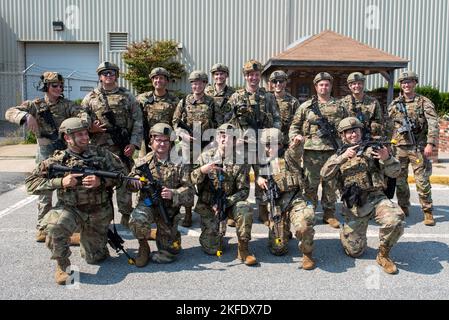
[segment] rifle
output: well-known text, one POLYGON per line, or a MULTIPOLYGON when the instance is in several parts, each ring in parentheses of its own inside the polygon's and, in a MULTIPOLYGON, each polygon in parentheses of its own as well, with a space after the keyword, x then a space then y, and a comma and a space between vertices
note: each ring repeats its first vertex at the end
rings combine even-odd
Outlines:
POLYGON ((109 245, 116 251, 117 254, 120 250, 121 251, 125 254, 128 259, 128 264, 133 265, 135 264, 135 259, 130 256, 124 248, 123 245, 124 241, 123 239, 118 233, 116 229, 115 224, 113 224, 113 229, 112 231, 109 227, 107 233, 108 241, 109 245))
POLYGON ((363 139, 369 140, 371 137, 371 130, 370 125, 367 120, 366 122, 365 116, 361 110, 361 108, 356 106, 358 105, 357 104, 353 95, 351 95, 352 103, 353 110, 355 113, 356 118, 363 124, 362 135, 363 139))
POLYGON ((263 193, 262 202, 270 202, 270 207, 269 214, 270 218, 275 224, 275 245, 281 245, 282 243, 281 235, 279 229, 279 222, 280 224, 282 219, 282 215, 275 207, 275 200, 281 198, 281 193, 278 186, 271 175, 267 177, 268 183, 268 189, 263 193))
POLYGON ((348 187, 343 190, 341 198, 341 201, 343 201, 348 209, 351 209, 355 204, 359 207, 363 205, 365 203, 362 199, 362 195, 363 191, 362 190, 357 184, 358 183, 353 183, 348 187))
POLYGON ((398 111, 402 113, 404 117, 403 117, 401 125, 402 126, 396 130, 400 134, 407 134, 408 137, 411 142, 418 152, 418 148, 415 137, 413 133, 413 132, 416 128, 415 123, 411 121, 408 115, 404 99, 405 98, 401 95, 400 95, 397 103, 398 107, 398 111))
POLYGON ((183 120, 179 120, 178 124, 176 125, 180 128, 186 130, 191 137, 193 137, 193 132, 192 128, 189 127, 183 120))
POLYGON ((52 147, 56 150, 62 150, 66 149, 66 145, 64 141, 60 138, 58 129, 56 125, 55 121, 51 112, 47 107, 45 110, 41 111, 38 112, 40 116, 44 119, 45 122, 51 126, 52 130, 53 131, 49 134, 41 134, 42 137, 51 140, 52 147))
POLYGON ((220 239, 220 243, 219 248, 216 253, 219 258, 222 254, 222 245, 221 240, 224 236, 226 232, 227 212, 226 214, 227 204, 226 194, 223 187, 224 175, 221 170, 217 170, 218 188, 214 192, 214 198, 213 203, 217 206, 218 210, 217 223, 217 231, 219 235, 220 239))
POLYGON ((104 89, 100 89, 104 102, 105 106, 105 110, 101 115, 106 118, 109 123, 112 127, 106 129, 106 133, 110 134, 114 144, 118 146, 120 150, 119 156, 123 162, 127 165, 128 169, 132 167, 131 159, 124 154, 124 148, 129 144, 130 140, 130 135, 127 129, 118 126, 116 122, 115 114, 111 109, 108 102, 107 96, 104 89))
POLYGON ((328 119, 322 115, 318 105, 318 98, 314 95, 312 98, 311 110, 317 117, 318 115, 318 120, 312 121, 310 123, 318 126, 319 128, 316 135, 320 138, 327 138, 331 142, 334 149, 337 150, 339 149, 339 145, 335 137, 337 137, 338 133, 334 125, 330 123, 328 119))
POLYGON ((120 172, 113 172, 98 170, 94 168, 90 167, 83 167, 77 166, 73 167, 69 167, 57 164, 50 164, 48 171, 48 177, 60 177, 64 176, 64 173, 77 174, 83 174, 83 176, 78 178, 78 180, 82 180, 82 178, 86 176, 93 175, 103 178, 115 179, 124 180, 140 180, 139 178, 126 176, 126 175, 120 172))

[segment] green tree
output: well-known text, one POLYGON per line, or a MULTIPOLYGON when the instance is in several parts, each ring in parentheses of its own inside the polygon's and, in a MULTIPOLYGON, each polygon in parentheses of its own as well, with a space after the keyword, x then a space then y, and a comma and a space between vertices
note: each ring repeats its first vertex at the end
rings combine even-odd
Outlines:
POLYGON ((148 91, 153 90, 153 86, 148 77, 149 74, 154 67, 163 67, 168 70, 171 76, 171 80, 180 79, 186 72, 183 64, 178 61, 178 44, 175 40, 161 41, 154 41, 146 39, 141 42, 134 42, 127 47, 127 51, 123 54, 123 58, 128 67, 128 72, 124 74, 124 78, 129 81, 139 94, 148 91))

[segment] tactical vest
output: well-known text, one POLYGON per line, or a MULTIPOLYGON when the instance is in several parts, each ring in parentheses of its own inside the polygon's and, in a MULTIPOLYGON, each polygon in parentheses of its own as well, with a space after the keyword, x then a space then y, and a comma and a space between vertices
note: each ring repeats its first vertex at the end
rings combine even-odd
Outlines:
POLYGON ((37 99, 33 101, 36 109, 36 119, 38 123, 39 131, 37 138, 46 138, 54 141, 54 140, 58 138, 58 133, 60 124, 67 118, 69 117, 66 111, 69 107, 64 99, 59 99, 57 103, 53 105, 49 106, 45 101, 45 99, 37 99))
POLYGON ((193 122, 200 122, 201 124, 202 134, 205 130, 213 128, 213 123, 212 121, 215 117, 215 108, 214 103, 212 98, 208 96, 203 96, 203 102, 199 103, 193 100, 193 95, 189 95, 183 99, 183 104, 184 108, 181 113, 182 113, 182 120, 191 128, 193 128, 193 122))
POLYGON ((281 99, 277 99, 277 103, 279 107, 280 114, 281 120, 281 130, 284 134, 283 144, 287 144, 289 143, 288 136, 288 132, 292 122, 296 110, 294 110, 294 101, 290 95, 286 93, 285 97, 281 99))
MULTIPOLYGON (((339 123, 342 119, 346 117, 346 112, 343 112, 343 110, 337 102, 332 100, 323 106, 324 105, 318 102, 320 111, 323 117, 327 118, 329 122, 337 127, 339 123)), ((309 137, 316 136, 318 130, 320 129, 318 125, 314 124, 319 118, 316 114, 312 111, 311 104, 310 104, 306 111, 305 120, 303 126, 303 131, 305 136, 309 137)))
POLYGON ((164 97, 156 97, 152 91, 147 94, 142 95, 139 100, 143 107, 143 116, 147 118, 149 128, 150 128, 157 123, 165 123, 171 125, 172 123, 173 116, 176 106, 176 100, 172 96, 167 93, 164 97))
POLYGON ((264 88, 259 88, 255 94, 250 94, 244 89, 238 90, 238 98, 237 103, 234 107, 234 116, 237 121, 239 126, 243 129, 247 129, 258 124, 259 124, 259 129, 273 127, 273 117, 270 110, 268 108, 266 101, 266 92, 264 88))
POLYGON ((284 158, 278 158, 270 161, 270 166, 273 178, 282 193, 286 192, 295 191, 300 187, 300 179, 299 175, 294 174, 290 171, 286 162, 284 158))
MULTIPOLYGON (((106 93, 107 98, 110 110, 114 113, 116 125, 121 128, 126 128, 130 132, 132 129, 133 124, 132 117, 131 106, 129 102, 129 98, 124 88, 118 88, 117 92, 110 93, 106 93)), ((91 96, 91 99, 94 100, 94 105, 93 110, 100 121, 105 124, 107 128, 111 128, 112 124, 109 121, 103 114, 106 108, 104 98, 101 92, 96 88, 91 96)))

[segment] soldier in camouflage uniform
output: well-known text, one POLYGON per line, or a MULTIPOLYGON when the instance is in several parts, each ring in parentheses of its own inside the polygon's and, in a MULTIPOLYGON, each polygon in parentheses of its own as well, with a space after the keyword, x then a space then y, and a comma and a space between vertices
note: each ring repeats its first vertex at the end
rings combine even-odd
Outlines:
MULTIPOLYGON (((36 161, 37 164, 51 156, 57 150, 62 150, 66 148, 65 143, 59 139, 59 135, 58 130, 61 123, 67 118, 80 116, 84 118, 79 107, 72 102, 64 98, 63 94, 64 86, 64 80, 62 76, 55 72, 45 72, 41 75, 40 90, 46 93, 44 98, 39 98, 23 102, 20 106, 10 108, 6 111, 5 118, 9 121, 21 125, 25 124, 29 130, 36 134, 38 146, 36 161)), ((45 242, 45 224, 43 220, 45 215, 52 208, 52 191, 40 193, 38 200, 38 214, 36 242, 45 242)), ((72 239, 79 244, 79 233, 72 239)))
POLYGON ((139 157, 144 157, 147 153, 149 133, 150 128, 157 123, 166 123, 172 125, 173 115, 176 107, 180 100, 166 89, 169 82, 170 76, 169 72, 164 68, 158 67, 153 69, 149 75, 149 78, 155 90, 140 94, 136 98, 140 105, 143 115, 143 124, 144 128, 142 145, 139 153, 139 157))
POLYGON ((358 118, 360 122, 364 125, 363 134, 363 138, 368 140, 374 137, 384 137, 386 134, 383 123, 384 123, 382 109, 379 103, 376 99, 365 94, 364 90, 365 78, 363 74, 359 72, 350 73, 347 79, 347 83, 351 93, 340 100, 341 104, 346 108, 349 116, 358 118))
POLYGON ((210 71, 212 75, 214 81, 213 85, 208 85, 205 90, 205 94, 214 98, 215 103, 217 107, 215 116, 217 127, 229 120, 232 115, 232 110, 230 105, 228 101, 231 96, 236 90, 226 84, 226 80, 229 76, 229 69, 226 65, 219 63, 213 65, 210 71))
POLYGON ((416 93, 415 89, 418 82, 418 77, 416 73, 412 71, 406 71, 400 75, 399 79, 402 94, 391 103, 388 109, 389 116, 393 124, 393 134, 392 139, 395 143, 395 155, 401 163, 401 173, 397 180, 397 188, 396 192, 398 203, 401 207, 407 216, 409 212, 410 200, 410 192, 407 179, 409 163, 413 169, 416 182, 416 186, 424 216, 424 224, 432 227, 435 223, 432 212, 433 208, 432 203, 430 178, 432 171, 432 165, 429 159, 436 144, 439 136, 439 126, 438 117, 433 104, 429 99, 416 93), (410 123, 410 128, 407 128, 407 117, 410 123))
POLYGON ((144 157, 138 159, 129 176, 148 178, 144 170, 150 170, 152 176, 161 185, 160 200, 165 208, 168 218, 168 224, 163 218, 156 204, 149 204, 150 194, 141 188, 145 185, 140 181, 128 181, 128 188, 133 191, 139 191, 138 197, 139 201, 132 213, 129 223, 130 228, 139 242, 139 248, 136 260, 136 267, 144 267, 150 260, 150 248, 148 242, 152 222, 157 224, 156 242, 158 251, 151 254, 152 262, 167 263, 174 261, 175 257, 181 250, 181 236, 177 229, 181 205, 193 207, 194 190, 190 180, 189 173, 184 165, 176 164, 170 159, 171 141, 173 130, 167 123, 157 123, 150 130, 150 141, 151 151, 144 157))
MULTIPOLYGON (((295 115, 289 131, 289 139, 294 143, 304 143, 304 148, 303 163, 305 179, 304 184, 304 192, 306 199, 312 201, 316 209, 318 202, 318 189, 321 179, 319 173, 321 168, 327 160, 335 153, 338 148, 339 137, 335 129, 340 121, 347 116, 347 111, 335 98, 331 97, 331 91, 333 79, 329 73, 325 72, 321 72, 315 76, 313 81, 318 96, 303 103, 298 109, 295 115), (318 121, 321 119, 327 119, 335 132, 328 135, 323 133, 323 128, 320 127, 318 121), (318 112, 323 116, 317 115, 318 112)), ((323 217, 323 222, 327 223, 334 228, 339 228, 339 223, 335 216, 335 203, 337 202, 336 193, 337 187, 335 181, 323 181, 321 203, 324 212, 323 217)))
POLYGON ((404 214, 399 206, 386 197, 384 191, 386 187, 384 175, 394 178, 398 176, 401 170, 399 161, 391 155, 385 146, 379 149, 374 149, 370 146, 361 149, 359 144, 362 140, 362 131, 363 125, 357 118, 349 117, 342 120, 339 125, 338 130, 347 146, 338 153, 330 157, 321 170, 322 178, 327 181, 335 179, 343 186, 343 206, 345 222, 340 233, 341 241, 345 251, 350 257, 360 257, 367 247, 367 239, 366 235, 369 221, 372 217, 381 226, 379 232, 380 243, 379 250, 376 260, 386 273, 392 274, 397 273, 397 267, 389 256, 391 249, 403 233, 404 227, 403 222, 404 214))
POLYGON ((246 265, 254 265, 258 262, 255 257, 249 253, 248 245, 251 238, 251 232, 253 217, 250 204, 246 201, 249 195, 250 186, 249 173, 249 166, 245 164, 239 165, 234 162, 234 138, 238 133, 235 126, 225 123, 218 128, 216 137, 217 147, 210 148, 202 153, 199 160, 199 167, 192 171, 191 176, 192 182, 198 186, 199 194, 195 211, 201 216, 201 228, 200 243, 204 251, 208 254, 220 256, 224 248, 223 239, 226 232, 226 218, 220 222, 219 215, 218 198, 220 194, 219 189, 223 190, 225 199, 223 207, 227 216, 236 221, 236 231, 238 239, 238 259, 242 260, 246 265))
MULTIPOLYGON (((259 169, 260 176, 258 178, 257 183, 262 190, 267 190, 271 187, 273 198, 274 208, 271 208, 271 199, 268 200, 269 212, 269 237, 268 246, 271 253, 275 255, 282 255, 288 253, 288 245, 290 226, 289 222, 293 223, 296 237, 301 243, 299 247, 303 254, 303 259, 301 267, 306 270, 310 270, 315 267, 315 263, 312 257, 314 230, 314 210, 312 202, 303 200, 301 187, 302 185, 302 176, 301 159, 297 156, 300 145, 298 143, 289 148, 285 149, 283 142, 283 134, 278 128, 263 129, 261 141, 265 148, 266 154, 268 159, 266 165, 261 165, 259 169)), ((265 191, 269 196, 270 192, 265 191)))
POLYGON ((56 164, 71 167, 89 167, 98 170, 126 173, 125 169, 119 158, 104 148, 89 144, 89 136, 86 123, 78 118, 70 118, 63 121, 59 130, 68 147, 65 151, 56 151, 53 156, 41 162, 25 182, 28 193, 35 194, 56 190, 58 201, 55 207, 50 210, 46 216, 47 224, 46 230, 47 234, 46 243, 52 254, 51 258, 57 261, 55 279, 58 284, 65 285, 69 277, 70 256, 69 237, 77 230, 81 229, 80 242, 80 249, 81 255, 90 265, 106 259, 109 255, 107 247, 107 231, 114 214, 112 203, 112 187, 118 183, 117 179, 107 179, 98 177, 94 175, 84 176, 80 174, 66 174, 62 177, 50 175, 51 165, 56 164))
MULTIPOLYGON (((100 64, 96 70, 99 77, 99 86, 88 94, 86 96, 82 102, 83 109, 89 114, 91 121, 90 133, 92 133, 91 142, 94 144, 107 147, 112 152, 119 156, 129 171, 133 165, 133 161, 132 157, 135 150, 140 148, 142 141, 142 133, 143 129, 142 118, 142 112, 136 100, 132 94, 124 88, 118 86, 117 81, 119 74, 119 69, 117 65, 106 61, 100 64)), ((116 189, 117 193, 116 197, 117 201, 118 211, 122 214, 121 223, 124 227, 128 227, 129 216, 132 211, 132 197, 131 192, 127 191, 125 186, 123 185, 116 189)))
MULTIPOLYGON (((206 130, 216 128, 216 106, 213 98, 205 94, 204 90, 208 82, 208 77, 205 72, 197 70, 192 72, 189 76, 189 80, 191 84, 192 92, 180 101, 177 106, 173 118, 173 126, 177 134, 182 140, 181 144, 182 156, 187 167, 191 171, 195 162, 201 153, 203 148, 211 141, 202 140, 204 134, 206 130), (190 129, 191 133, 184 129, 183 126, 190 129)), ((192 226, 192 207, 186 207, 185 216, 181 226, 188 227, 192 226)))
MULTIPOLYGON (((251 158, 258 149, 258 130, 274 127, 280 129, 281 127, 281 119, 279 110, 274 95, 259 86, 261 79, 261 73, 263 70, 263 65, 259 62, 255 60, 248 60, 244 65, 242 70, 246 83, 245 88, 237 90, 231 97, 229 101, 233 114, 230 122, 243 132, 253 131, 253 138, 249 135, 248 139, 243 142, 248 145, 248 152, 245 152, 245 163, 253 164, 257 164, 257 159, 251 158)), ((266 203, 263 203, 261 197, 262 193, 258 185, 255 183, 255 194, 258 205, 259 219, 262 222, 267 222, 268 211, 266 203)), ((254 168, 256 177, 258 171, 254 168)))

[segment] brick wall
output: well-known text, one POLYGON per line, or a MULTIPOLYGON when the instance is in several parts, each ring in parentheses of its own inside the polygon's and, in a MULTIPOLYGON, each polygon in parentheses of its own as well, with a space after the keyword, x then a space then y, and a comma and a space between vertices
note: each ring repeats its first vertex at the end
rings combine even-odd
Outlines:
POLYGON ((441 120, 439 122, 439 131, 440 129, 439 136, 439 142, 438 149, 442 152, 449 152, 449 121, 441 120))

